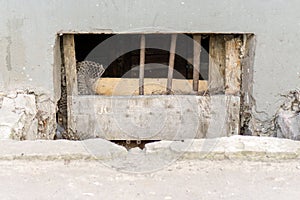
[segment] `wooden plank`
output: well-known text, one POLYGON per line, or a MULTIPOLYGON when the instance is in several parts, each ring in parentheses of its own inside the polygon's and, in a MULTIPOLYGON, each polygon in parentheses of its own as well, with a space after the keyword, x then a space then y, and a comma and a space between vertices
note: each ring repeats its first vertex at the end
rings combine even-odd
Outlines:
POLYGON ((211 37, 210 35, 209 48, 209 79, 208 77, 209 84, 208 82, 209 91, 211 94, 218 93, 224 93, 225 73, 225 43, 224 36, 222 35, 212 35, 211 37))
POLYGON ((141 35, 140 48, 140 60, 139 77, 139 93, 140 95, 144 95, 144 73, 145 57, 145 35, 141 35))
POLYGON ((201 45, 201 35, 193 35, 194 43, 194 50, 193 55, 194 53, 193 62, 193 91, 198 92, 199 79, 200 67, 200 63, 201 45))
POLYGON ((226 36, 225 41, 226 39, 225 46, 226 55, 225 74, 225 93, 227 94, 238 95, 240 94, 241 84, 241 66, 240 51, 241 45, 242 43, 240 38, 235 38, 232 36, 226 36))
POLYGON ((251 98, 253 95, 253 71, 255 52, 255 47, 256 45, 255 40, 255 36, 251 34, 244 34, 243 37, 243 43, 241 51, 242 53, 241 57, 242 73, 241 98, 241 118, 240 120, 241 134, 246 135, 254 135, 257 133, 253 132, 252 131, 250 127, 249 129, 249 122, 251 118, 251 114, 254 103, 253 98, 251 98))
POLYGON ((75 50, 74 35, 64 35, 63 38, 64 64, 65 66, 66 80, 67 94, 70 95, 76 95, 78 94, 77 83, 76 61, 75 50))
POLYGON ((227 136, 236 135, 238 135, 240 132, 240 97, 235 96, 231 95, 225 95, 227 96, 226 101, 226 117, 225 122, 227 136))
MULTIPOLYGON (((96 81, 96 94, 100 95, 109 96, 122 96, 139 95, 139 91, 137 91, 138 85, 138 78, 102 78, 96 81)), ((165 86, 167 83, 167 78, 144 78, 144 85, 145 83, 144 91, 144 95, 165 94, 165 86)), ((183 95, 186 94, 191 94, 192 83, 193 85, 192 80, 182 79, 173 79, 172 83, 173 85, 173 94, 183 95)), ((201 80, 200 79, 198 88, 201 93, 207 91, 207 81, 201 80)))
POLYGON ((176 42, 177 38, 177 34, 172 34, 171 39, 170 51, 169 64, 168 72, 167 89, 167 94, 170 94, 172 90, 172 82, 174 67, 175 58, 176 42))
POLYGON ((67 129, 70 133, 74 132, 75 123, 74 118, 73 118, 71 109, 72 107, 72 100, 73 96, 78 96, 77 80, 76 63, 75 48, 74 35, 64 35, 63 38, 63 49, 65 72, 66 78, 67 106, 67 129))
POLYGON ((225 36, 225 50, 226 54, 225 71, 225 94, 229 97, 226 102, 227 106, 227 115, 226 119, 227 123, 227 133, 230 135, 236 135, 240 133, 240 108, 241 104, 240 102, 240 98, 234 100, 233 96, 239 96, 241 88, 241 60, 240 55, 242 42, 240 38, 232 36, 225 36))

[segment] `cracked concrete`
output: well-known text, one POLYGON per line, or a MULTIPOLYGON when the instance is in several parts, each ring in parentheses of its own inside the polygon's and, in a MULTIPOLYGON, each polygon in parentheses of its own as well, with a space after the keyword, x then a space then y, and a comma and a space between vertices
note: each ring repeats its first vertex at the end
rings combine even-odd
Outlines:
POLYGON ((0 139, 10 139, 23 140, 27 139, 31 140, 38 139, 53 139, 55 131, 55 103, 51 101, 47 95, 39 95, 29 91, 23 91, 23 90, 0 94, 0 139))
POLYGON ((226 159, 249 160, 257 160, 264 161, 279 160, 300 159, 300 142, 291 140, 267 137, 241 136, 232 136, 213 139, 203 139, 179 141, 163 141, 150 143, 146 144, 144 149, 135 148, 128 151, 123 147, 103 139, 92 139, 80 141, 56 140, 19 141, 9 140, 0 140, 0 160, 24 159, 27 160, 57 160, 61 159, 80 160, 109 160, 124 159, 133 155, 138 155, 140 158, 144 156, 154 157, 166 159, 167 157, 179 159, 203 159, 222 160, 226 159))
POLYGON ((282 105, 277 113, 275 120, 275 123, 277 127, 277 137, 284 138, 292 139, 296 140, 300 140, 300 91, 299 89, 297 90, 291 91, 286 95, 285 96, 285 101, 283 105, 282 105))
POLYGON ((24 133, 29 132, 33 135, 37 133, 37 129, 31 128, 38 125, 34 120, 36 114, 35 97, 34 95, 22 94, 16 94, 15 98, 7 97, 3 97, 2 105, 0 111, 0 125, 1 139, 16 138, 22 139, 24 133))

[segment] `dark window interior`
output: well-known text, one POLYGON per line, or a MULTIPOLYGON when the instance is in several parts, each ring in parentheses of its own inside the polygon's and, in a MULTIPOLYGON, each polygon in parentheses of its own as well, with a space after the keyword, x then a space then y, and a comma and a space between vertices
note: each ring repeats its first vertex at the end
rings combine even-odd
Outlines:
MULTIPOLYGON (((138 70, 140 55, 140 35, 134 34, 120 34, 116 35, 112 34, 79 34, 75 36, 75 44, 76 58, 78 62, 86 59, 100 63, 106 68, 106 70, 102 77, 114 77, 139 78, 139 68, 138 70), (90 52, 96 47, 111 38, 113 36, 118 36, 113 38, 113 42, 109 44, 107 49, 104 48, 99 55, 90 56, 90 52), (126 49, 132 49, 130 52, 126 51, 126 49), (119 56, 120 52, 125 52, 119 56)), ((158 44, 164 49, 150 48, 146 48, 145 52, 145 78, 167 78, 168 71, 169 55, 170 42, 171 38, 170 34, 146 34, 146 44, 158 44)), ((174 69, 174 78, 181 79, 192 79, 193 75, 193 66, 191 62, 193 57, 193 47, 192 34, 183 35, 179 34, 177 39, 174 69), (187 41, 186 36, 190 37, 192 39, 187 41)), ((204 36, 201 41, 202 47, 201 53, 200 74, 200 80, 208 80, 209 46, 209 36, 204 36)))

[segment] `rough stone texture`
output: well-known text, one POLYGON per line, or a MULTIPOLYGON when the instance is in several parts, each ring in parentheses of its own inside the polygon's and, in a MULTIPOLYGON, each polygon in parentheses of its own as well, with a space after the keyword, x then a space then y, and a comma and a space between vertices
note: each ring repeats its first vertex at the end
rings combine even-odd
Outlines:
POLYGON ((38 132, 33 139, 53 139, 55 134, 56 128, 56 102, 51 99, 49 95, 45 94, 39 94, 35 96, 37 97, 36 98, 37 114, 35 120, 38 120, 38 132))
POLYGON ((300 90, 293 90, 295 91, 290 91, 286 96, 285 94, 286 99, 284 103, 279 110, 277 116, 276 114, 275 122, 276 126, 277 124, 277 137, 284 138, 292 139, 296 140, 300 140, 300 90))
POLYGON ((14 95, 10 95, 7 97, 3 97, 2 105, 0 111, 0 138, 5 139, 12 138, 21 140, 26 139, 30 139, 30 136, 26 137, 25 133, 29 133, 33 135, 37 135, 37 120, 35 120, 35 115, 36 117, 37 111, 35 101, 35 96, 28 94, 18 94, 14 95))
POLYGON ((23 140, 27 139, 31 140, 36 139, 53 139, 55 128, 55 112, 52 110, 55 110, 55 104, 51 101, 47 95, 37 95, 32 92, 20 90, 1 95, 0 108, 0 139, 8 139, 10 138, 18 140, 23 140))
POLYGON ((300 113, 298 113, 298 114, 291 111, 282 111, 278 114, 277 119, 277 123, 279 128, 277 130, 277 137, 282 138, 294 139, 295 140, 300 140, 300 113))

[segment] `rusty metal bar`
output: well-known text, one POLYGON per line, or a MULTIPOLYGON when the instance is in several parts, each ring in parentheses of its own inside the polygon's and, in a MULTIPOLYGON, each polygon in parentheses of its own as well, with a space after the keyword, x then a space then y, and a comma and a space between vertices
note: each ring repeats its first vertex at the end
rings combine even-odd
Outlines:
POLYGON ((144 95, 144 75, 145 59, 145 35, 141 35, 140 48, 140 60, 139 77, 139 95, 144 95))
POLYGON ((198 92, 199 86, 199 79, 200 67, 200 63, 201 45, 201 35, 193 35, 194 42, 193 61, 193 91, 198 92))
POLYGON ((167 87, 167 94, 170 94, 172 90, 172 82, 174 67, 175 58, 176 42, 177 38, 177 34, 173 34, 171 37, 170 53, 169 62, 168 74, 167 87))

